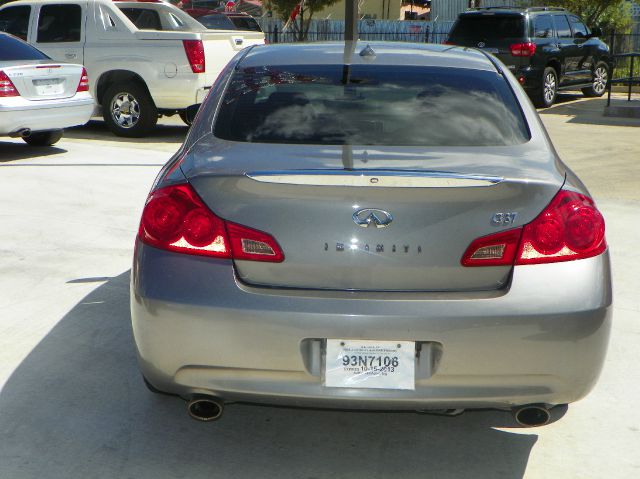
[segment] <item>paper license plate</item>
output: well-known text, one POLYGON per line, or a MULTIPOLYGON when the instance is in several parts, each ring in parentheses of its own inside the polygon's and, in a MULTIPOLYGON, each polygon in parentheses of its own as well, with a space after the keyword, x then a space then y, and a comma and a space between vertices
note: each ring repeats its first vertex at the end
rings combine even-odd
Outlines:
POLYGON ((63 80, 61 79, 44 79, 40 80, 33 80, 33 83, 36 89, 37 95, 51 95, 63 93, 64 89, 63 80))
POLYGON ((415 343, 411 341, 342 340, 338 339, 327 339, 325 363, 325 386, 330 387, 357 388, 392 389, 411 390, 415 389, 415 343))

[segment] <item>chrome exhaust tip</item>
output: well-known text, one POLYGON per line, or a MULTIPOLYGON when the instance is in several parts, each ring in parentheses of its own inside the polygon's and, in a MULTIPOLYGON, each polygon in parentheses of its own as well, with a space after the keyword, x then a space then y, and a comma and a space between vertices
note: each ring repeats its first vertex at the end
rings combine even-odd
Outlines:
POLYGON ((545 405, 527 405, 514 409, 514 416, 517 423, 524 427, 534 427, 546 425, 550 422, 551 416, 550 411, 545 405))
POLYGON ((222 415, 224 407, 224 403, 218 398, 203 396, 198 396, 190 400, 187 405, 187 409, 188 413, 193 419, 204 422, 210 422, 219 419, 222 415))

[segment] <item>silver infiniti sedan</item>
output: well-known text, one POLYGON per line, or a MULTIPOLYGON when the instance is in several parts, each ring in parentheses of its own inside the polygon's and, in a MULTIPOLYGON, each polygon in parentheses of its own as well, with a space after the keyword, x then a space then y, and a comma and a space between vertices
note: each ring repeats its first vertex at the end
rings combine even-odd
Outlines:
POLYGON ((238 401, 299 406, 436 411, 454 414, 473 408, 510 409, 524 427, 548 423, 552 407, 579 400, 593 388, 604 362, 611 321, 611 279, 604 220, 584 185, 559 159, 534 108, 513 76, 494 58, 478 50, 436 45, 351 42, 326 44, 261 46, 243 50, 224 70, 202 106, 183 146, 161 171, 144 206, 135 252, 131 300, 133 329, 143 375, 150 389, 187 398, 190 416, 204 421, 219 418, 226 403, 238 401))

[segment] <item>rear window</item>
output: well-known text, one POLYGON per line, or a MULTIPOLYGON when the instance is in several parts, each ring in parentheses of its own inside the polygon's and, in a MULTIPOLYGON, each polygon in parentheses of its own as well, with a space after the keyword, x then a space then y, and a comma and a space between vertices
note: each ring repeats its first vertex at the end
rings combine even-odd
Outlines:
POLYGON ((505 38, 523 38, 525 33, 524 22, 524 17, 517 15, 461 15, 450 33, 450 38, 465 38, 483 40, 487 40, 505 38))
POLYGON ((30 45, 24 42, 5 34, 0 34, 0 61, 31 60, 38 60, 49 59, 49 57, 30 45))
POLYGON ((234 74, 223 97, 213 133, 223 139, 242 142, 411 146, 501 146, 523 143, 529 139, 528 131, 521 111, 512 91, 502 76, 495 72, 464 69, 398 66, 353 66, 347 74, 341 65, 296 65, 238 69, 234 74))
POLYGON ((128 8, 122 7, 118 7, 137 28, 141 30, 156 30, 161 31, 162 29, 161 21, 158 13, 151 9, 128 8))
POLYGON ((230 19, 223 15, 219 14, 213 14, 196 18, 198 21, 208 29, 235 30, 236 28, 230 19))
POLYGON ((260 32, 262 31, 259 25, 256 20, 251 17, 247 16, 232 16, 230 18, 233 23, 238 30, 251 31, 256 31, 260 32))

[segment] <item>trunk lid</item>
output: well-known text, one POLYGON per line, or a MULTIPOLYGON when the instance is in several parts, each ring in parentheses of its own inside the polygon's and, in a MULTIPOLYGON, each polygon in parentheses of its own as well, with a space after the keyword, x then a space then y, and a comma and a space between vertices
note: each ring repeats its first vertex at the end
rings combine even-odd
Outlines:
POLYGON ((3 67, 0 63, 0 68, 5 72, 21 96, 26 99, 33 100, 47 100, 73 97, 76 93, 82 74, 82 65, 53 63, 49 60, 44 61, 26 61, 20 65, 3 67))
POLYGON ((533 168, 524 179, 512 165, 516 149, 502 147, 500 152, 474 153, 460 148, 438 153, 415 149, 396 152, 383 148, 372 151, 333 147, 311 149, 299 146, 261 145, 261 164, 272 166, 268 169, 245 164, 250 151, 246 144, 224 143, 225 148, 217 149, 197 144, 182 164, 182 169, 195 189, 212 211, 224 219, 268 232, 278 241, 285 255, 283 264, 235 261, 236 272, 242 281, 254 285, 314 289, 393 291, 448 291, 497 289, 508 283, 511 267, 461 267, 460 260, 467 247, 475 238, 529 223, 550 201, 562 185, 564 176, 555 170, 533 168), (515 213, 515 220, 507 224, 493 221, 497 213, 515 213), (367 227, 359 225, 367 220, 374 225, 367 227), (389 223, 383 227, 376 227, 376 223, 389 223))

